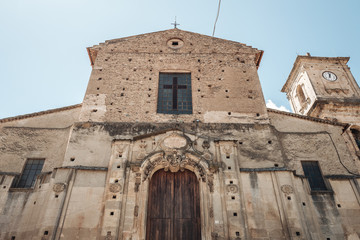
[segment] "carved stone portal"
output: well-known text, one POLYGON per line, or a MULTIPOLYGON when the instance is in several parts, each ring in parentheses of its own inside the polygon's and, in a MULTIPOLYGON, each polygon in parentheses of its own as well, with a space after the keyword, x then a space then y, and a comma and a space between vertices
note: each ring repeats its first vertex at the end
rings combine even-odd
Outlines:
POLYGON ((206 180, 206 174, 204 168, 196 161, 188 157, 180 151, 174 150, 173 151, 165 152, 163 156, 150 161, 145 165, 144 170, 144 181, 146 180, 155 167, 159 167, 164 168, 165 171, 169 171, 173 172, 184 171, 185 167, 189 166, 195 169, 204 183, 206 180))

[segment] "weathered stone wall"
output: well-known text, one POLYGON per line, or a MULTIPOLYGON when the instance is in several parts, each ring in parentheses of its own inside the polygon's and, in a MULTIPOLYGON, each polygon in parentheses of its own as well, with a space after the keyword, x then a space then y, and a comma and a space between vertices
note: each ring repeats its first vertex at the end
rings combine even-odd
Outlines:
MULTIPOLYGON (((111 236, 123 239, 144 239, 147 213, 148 182, 153 172, 157 170, 156 156, 162 156, 161 151, 174 151, 165 144, 180 144, 182 136, 186 137, 187 148, 182 151, 195 161, 199 161, 199 167, 188 167, 199 176, 202 216, 202 239, 210 239, 215 236, 219 239, 235 239, 239 237, 243 239, 320 239, 329 237, 333 239, 344 239, 344 236, 356 236, 359 225, 356 217, 360 210, 359 203, 358 181, 340 164, 335 148, 339 153, 342 162, 350 171, 358 171, 341 135, 342 127, 270 113, 273 125, 245 124, 212 124, 194 123, 188 124, 170 123, 166 124, 132 123, 77 123, 72 129, 63 164, 45 181, 38 180, 34 190, 21 191, 2 189, 1 202, 3 217, 1 219, 2 229, 6 229, 0 238, 29 236, 49 238, 53 235, 64 239, 75 238, 99 239, 111 236), (300 160, 318 160, 326 180, 334 194, 328 193, 311 195, 307 180, 303 176, 300 160), (168 138, 175 135, 179 140, 163 142, 168 138), (149 161, 155 164, 149 171, 149 161), (343 176, 343 179, 334 178, 334 175, 343 176), (335 143, 331 144, 330 135, 335 143), (298 127, 294 131, 294 122, 298 127), (21 219, 20 226, 16 219, 21 219), (36 204, 43 204, 43 208, 36 204)), ((4 182, 9 183, 11 176, 4 182)))
POLYGON ((73 106, 65 107, 61 109, 55 109, 42 112, 24 115, 9 118, 5 119, 0 119, 0 128, 8 126, 19 127, 45 128, 65 128, 70 126, 74 123, 78 121, 81 108, 81 105, 75 105, 73 106))
POLYGON ((0 132, 0 154, 1 158, 0 165, 0 172, 10 172, 20 174, 22 171, 26 160, 30 158, 36 158, 45 159, 45 163, 42 172, 48 172, 53 170, 54 168, 62 166, 63 161, 68 142, 68 139, 71 128, 61 128, 57 129, 47 128, 33 128, 11 127, 3 127, 0 132))
POLYGON ((334 99, 336 101, 332 102, 332 101, 318 103, 316 108, 310 113, 310 116, 337 121, 344 123, 347 123, 356 125, 360 126, 360 98, 358 101, 350 102, 339 102, 334 99))
POLYGON ((205 122, 240 122, 244 123, 257 122, 267 122, 265 103, 257 73, 256 61, 261 51, 248 47, 242 44, 174 29, 167 31, 108 41, 98 46, 94 46, 91 51, 96 51, 97 55, 86 93, 80 118, 81 121, 88 121, 129 122, 133 121, 144 122, 157 122, 180 121, 191 122, 196 119, 205 122), (191 72, 193 114, 189 115, 156 114, 159 73, 162 72, 191 72), (171 48, 166 44, 169 40, 174 38, 184 42, 183 47, 176 49, 171 48))

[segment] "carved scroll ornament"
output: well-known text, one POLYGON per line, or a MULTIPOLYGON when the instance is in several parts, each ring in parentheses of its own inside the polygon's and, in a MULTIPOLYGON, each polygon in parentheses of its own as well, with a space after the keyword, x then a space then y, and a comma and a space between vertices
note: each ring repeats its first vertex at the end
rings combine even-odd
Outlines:
POLYGON ((161 166, 166 171, 176 172, 180 171, 184 171, 185 167, 189 166, 195 169, 204 183, 206 180, 206 174, 204 169, 199 163, 183 154, 182 152, 175 150, 174 150, 170 152, 165 152, 163 156, 159 157, 152 161, 149 161, 145 167, 144 168, 144 181, 146 180, 155 167, 161 166))

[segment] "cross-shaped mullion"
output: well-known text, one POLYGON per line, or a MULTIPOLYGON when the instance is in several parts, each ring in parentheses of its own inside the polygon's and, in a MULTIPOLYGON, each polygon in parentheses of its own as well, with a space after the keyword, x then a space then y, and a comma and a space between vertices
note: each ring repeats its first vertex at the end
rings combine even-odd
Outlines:
POLYGON ((177 109, 177 104, 178 96, 177 98, 178 93, 178 89, 187 89, 187 86, 185 85, 178 85, 177 79, 178 81, 177 77, 173 77, 173 84, 171 85, 164 85, 164 89, 172 89, 173 91, 173 105, 172 109, 175 110, 177 109))

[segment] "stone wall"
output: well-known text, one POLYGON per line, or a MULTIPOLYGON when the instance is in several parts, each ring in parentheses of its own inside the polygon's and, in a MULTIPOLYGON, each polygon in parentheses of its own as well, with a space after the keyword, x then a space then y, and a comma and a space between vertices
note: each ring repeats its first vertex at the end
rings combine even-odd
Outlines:
POLYGON ((156 33, 141 35, 129 38, 111 40, 97 46, 90 48, 90 52, 96 52, 93 69, 84 100, 80 120, 85 121, 129 122, 133 121, 144 122, 159 122, 178 121, 191 122, 197 119, 203 122, 240 122, 244 123, 257 122, 267 122, 265 103, 257 73, 257 61, 262 52, 242 44, 174 29, 156 33), (193 114, 189 115, 156 114, 157 103, 159 72, 186 72, 191 73, 193 114), (170 39, 176 39, 184 45, 180 48, 171 48, 167 44, 170 39))

